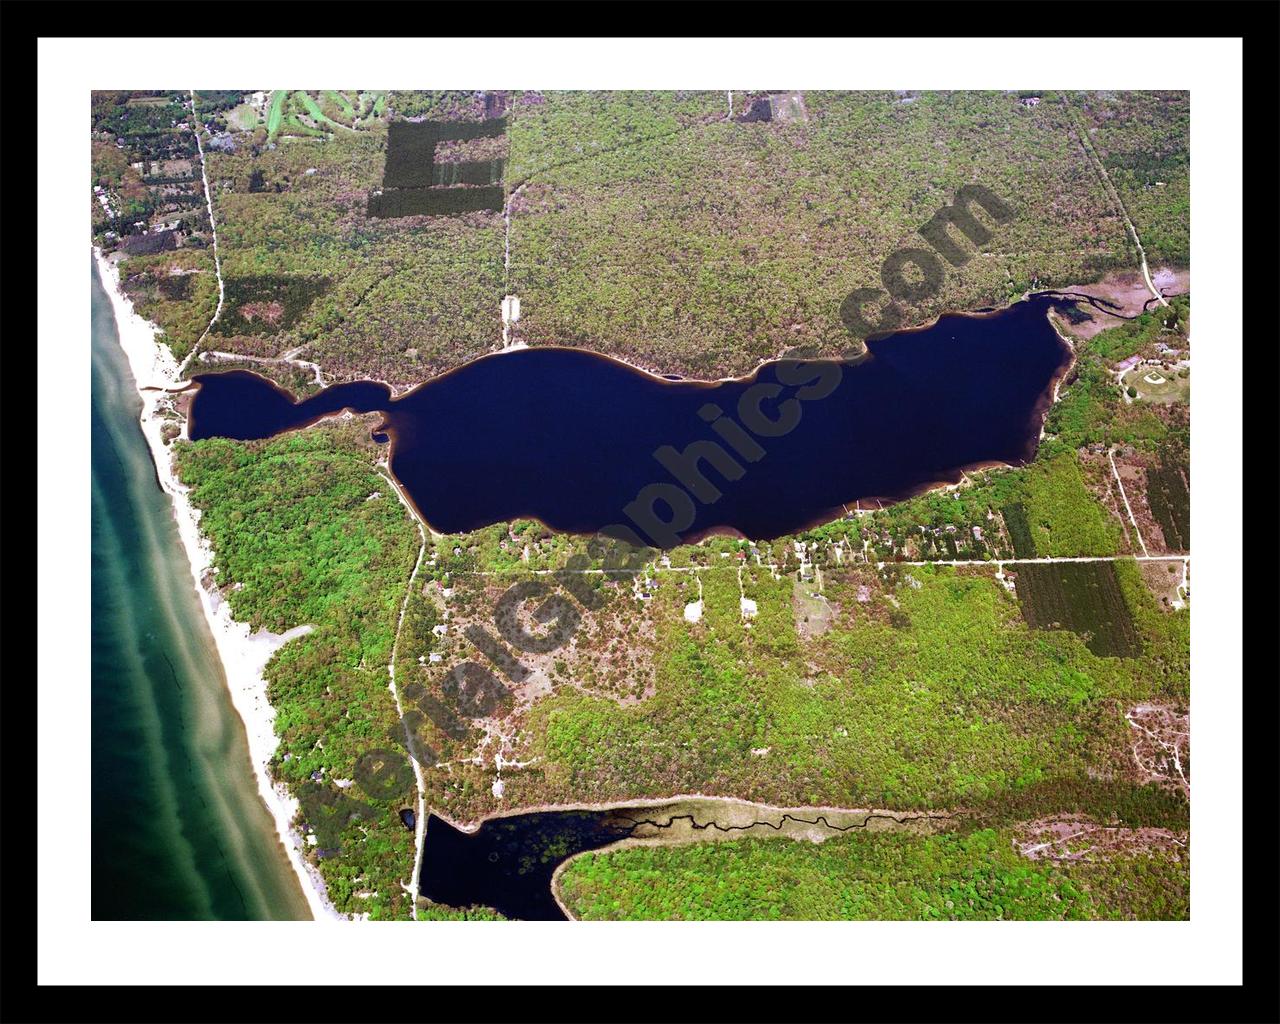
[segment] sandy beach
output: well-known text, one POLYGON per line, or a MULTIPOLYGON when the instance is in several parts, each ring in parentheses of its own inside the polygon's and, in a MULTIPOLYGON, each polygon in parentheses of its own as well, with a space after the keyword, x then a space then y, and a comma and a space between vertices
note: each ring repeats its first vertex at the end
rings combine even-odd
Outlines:
POLYGON ((313 628, 303 624, 279 636, 263 630, 253 634, 247 624, 232 619, 228 605, 202 583, 213 571, 213 551, 198 529, 199 514, 173 472, 171 455, 162 437, 164 414, 174 401, 164 390, 180 386, 179 366, 169 350, 155 341, 159 329, 136 313, 121 290, 115 266, 95 246, 94 257, 104 287, 110 299, 120 341, 130 366, 143 407, 140 421, 162 489, 169 495, 196 592, 216 645, 233 704, 244 725, 259 794, 267 806, 315 920, 344 919, 329 903, 323 882, 302 854, 301 838, 290 827, 298 808, 297 801, 271 780, 267 766, 278 745, 274 730, 275 711, 267 700, 263 671, 272 654, 283 644, 313 628))

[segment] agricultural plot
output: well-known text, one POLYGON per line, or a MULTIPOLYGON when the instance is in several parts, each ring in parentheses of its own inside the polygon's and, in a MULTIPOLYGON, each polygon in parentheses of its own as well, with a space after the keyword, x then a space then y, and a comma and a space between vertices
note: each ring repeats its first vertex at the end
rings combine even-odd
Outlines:
POLYGON ((1035 546, 1024 506, 1018 501, 1007 506, 1002 510, 1005 526, 1012 543, 1016 558, 1031 558, 1036 557, 1035 546))
POLYGON ((454 216, 465 213, 485 211, 496 212, 502 209, 504 190, 500 187, 477 187, 473 188, 401 188, 370 196, 368 204, 368 215, 375 218, 401 218, 415 216, 454 216))
POLYGON ((458 185, 475 185, 484 186, 502 183, 504 161, 500 159, 489 161, 469 161, 442 163, 438 162, 432 166, 432 185, 446 187, 458 185))
POLYGON ((1189 550, 1190 540, 1190 520, 1189 467, 1185 460, 1177 461, 1165 453, 1157 466, 1147 469, 1147 502, 1170 550, 1179 551, 1189 550))
POLYGON ((424 187, 431 184, 435 148, 438 143, 450 141, 469 141, 474 139, 500 137, 506 130, 506 119, 493 119, 477 123, 419 122, 392 122, 388 127, 387 154, 384 187, 424 187))
POLYGON ((1111 562, 1063 563, 1017 565, 1016 585, 1023 616, 1032 629, 1063 629, 1084 635, 1089 650, 1101 657, 1137 657, 1142 651, 1141 640, 1111 562))
POLYGON ((387 149, 382 192, 370 195, 367 212, 374 218, 395 218, 419 215, 453 215, 484 210, 495 211, 502 209, 504 198, 502 182, 503 160, 436 162, 435 151, 438 143, 500 137, 505 132, 506 120, 498 118, 477 122, 392 122, 388 127, 387 149))
POLYGON ((385 188, 424 188, 432 185, 432 168, 437 135, 434 125, 430 123, 391 122, 388 126, 386 160, 383 184, 385 188))

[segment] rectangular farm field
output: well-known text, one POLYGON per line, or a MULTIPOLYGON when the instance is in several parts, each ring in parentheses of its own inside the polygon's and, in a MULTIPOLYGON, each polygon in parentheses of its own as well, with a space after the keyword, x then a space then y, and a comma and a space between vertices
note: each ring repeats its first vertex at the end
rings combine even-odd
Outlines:
POLYGON ((417 188, 394 189, 369 198, 368 215, 377 218, 392 218, 422 215, 454 215, 477 211, 500 211, 505 197, 501 186, 463 187, 441 189, 417 188))
POLYGON ((1159 525, 1170 550, 1189 551, 1190 533, 1190 500, 1186 462, 1180 462, 1167 458, 1162 458, 1158 466, 1147 470, 1147 500, 1153 516, 1159 525))
POLYGON ((1113 562, 1061 562, 1017 565, 1016 588, 1024 619, 1032 629, 1066 629, 1083 635, 1087 646, 1095 655, 1114 657, 1135 657, 1142 653, 1141 641, 1117 579, 1113 562))

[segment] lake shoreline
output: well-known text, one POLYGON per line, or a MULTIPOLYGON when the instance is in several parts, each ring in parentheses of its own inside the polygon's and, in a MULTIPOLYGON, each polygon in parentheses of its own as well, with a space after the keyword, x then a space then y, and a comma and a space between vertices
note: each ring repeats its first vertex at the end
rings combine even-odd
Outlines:
MULTIPOLYGON (((274 651, 307 627, 301 625, 280 637, 265 631, 253 634, 248 624, 233 620, 228 604, 203 583, 213 572, 213 551, 199 531, 199 514, 173 470, 171 453, 161 434, 166 423, 164 404, 181 383, 176 359, 156 339, 160 329, 140 316, 122 291, 116 266, 95 246, 92 253, 103 287, 110 301, 119 343, 126 356, 136 390, 143 407, 139 421, 161 489, 168 495, 201 608, 214 640, 231 701, 245 729, 257 789, 275 824, 276 832, 315 920, 343 919, 329 901, 322 879, 302 855, 301 839, 291 826, 299 805, 286 789, 271 778, 268 765, 279 743, 274 731, 275 711, 267 699, 263 671, 274 651)), ((183 418, 181 437, 186 436, 186 424, 183 418)))
POLYGON ((484 825, 515 818, 549 816, 564 812, 639 812, 647 808, 662 809, 670 820, 665 825, 632 819, 636 825, 624 836, 574 852, 557 864, 547 881, 550 896, 566 920, 578 920, 564 900, 561 885, 562 874, 579 858, 592 854, 603 854, 634 846, 681 845, 693 842, 730 841, 755 835, 821 842, 852 830, 931 830, 969 814, 965 809, 893 810, 881 808, 844 808, 829 806, 783 806, 734 797, 702 794, 678 794, 674 796, 591 803, 547 804, 497 812, 463 826, 434 809, 430 814, 452 830, 474 837, 484 825), (653 824, 658 831, 637 835, 635 830, 653 824), (719 833, 702 831, 715 824, 719 833), (689 818, 688 830, 677 823, 689 818))
POLYGON ((911 811, 896 811, 885 808, 863 807, 840 807, 829 805, 779 805, 719 794, 697 793, 681 793, 669 796, 611 800, 600 802, 579 802, 527 805, 503 810, 463 823, 438 810, 430 810, 432 814, 460 832, 474 833, 486 822, 525 815, 571 811, 607 811, 641 807, 660 807, 672 804, 701 801, 780 814, 804 812, 820 815, 907 815, 915 817, 950 818, 962 814, 962 809, 911 811))
MULTIPOLYGON (((521 363, 501 353, 483 356, 397 395, 384 382, 360 378, 300 396, 252 370, 196 374, 189 426, 192 438, 219 436, 247 440, 281 436, 343 411, 382 416, 370 435, 388 446, 385 461, 416 517, 433 533, 464 533, 502 521, 533 520, 556 532, 585 536, 607 531, 629 498, 666 482, 670 468, 651 466, 650 454, 701 442, 695 409, 710 398, 730 405, 779 387, 770 378, 787 364, 766 364, 730 385, 717 381, 660 379, 612 356, 563 345, 520 350, 521 363), (439 481, 440 465, 431 464, 419 438, 455 438, 469 464, 485 465, 498 450, 523 467, 545 467, 539 483, 504 491, 492 474, 447 467, 458 479, 444 491, 468 496, 452 504, 425 486, 423 480, 439 481), (561 468, 575 458, 598 463, 607 453, 609 474, 602 484, 570 501, 561 468), (537 405, 537 394, 612 388, 609 414, 598 402, 575 415, 537 405), (527 417, 546 412, 545 435, 556 439, 558 460, 547 457, 548 445, 528 441, 527 417), (479 407, 463 395, 490 395, 479 407), (614 422, 626 420, 634 429, 620 432, 614 422), (484 439, 458 432, 461 423, 484 439)), ((823 393, 840 396, 812 406, 820 418, 804 426, 821 444, 807 446, 800 433, 760 430, 769 440, 767 472, 791 498, 783 510, 770 505, 759 483, 737 488, 717 510, 698 508, 698 520, 680 524, 679 544, 695 544, 714 534, 763 540, 794 535, 848 515, 856 507, 893 503, 962 484, 968 474, 998 467, 1018 468, 1032 461, 1043 434, 1045 417, 1074 361, 1073 347, 1050 322, 1051 300, 1034 298, 1004 311, 953 314, 943 322, 936 339, 922 328, 877 341, 857 360, 801 359, 802 374, 834 378, 823 393), (939 407, 954 408, 957 423, 983 418, 983 430, 945 433, 949 442, 938 452, 928 422, 944 417, 939 407), (871 457, 851 462, 819 456, 846 427, 871 457), (1005 372, 1014 382, 1007 396, 980 408, 967 395, 990 392, 989 375, 1005 372), (967 389, 941 373, 939 359, 964 372, 967 389), (897 388, 904 399, 895 405, 883 395, 897 388), (902 458, 895 464, 884 452, 901 448, 902 458), (1017 350, 1020 329, 1028 340, 1026 351, 1017 350)))

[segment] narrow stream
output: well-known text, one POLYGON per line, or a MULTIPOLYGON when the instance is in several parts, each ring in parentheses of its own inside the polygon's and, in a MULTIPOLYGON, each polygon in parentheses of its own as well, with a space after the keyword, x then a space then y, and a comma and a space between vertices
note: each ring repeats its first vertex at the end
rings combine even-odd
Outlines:
POLYGON ((745 833, 758 828, 763 834, 780 833, 789 826, 813 826, 838 834, 868 828, 873 821, 903 827, 950 817, 944 814, 869 812, 813 812, 811 816, 743 804, 738 801, 700 798, 698 812, 687 812, 689 801, 676 800, 669 804, 600 809, 547 811, 488 818, 473 833, 460 830, 434 814, 428 818, 419 879, 419 894, 434 902, 457 907, 484 906, 496 909, 507 918, 529 920, 563 920, 567 919, 552 892, 552 878, 560 864, 577 854, 604 847, 628 838, 652 838, 655 834, 687 824, 691 833, 745 833), (847 823, 830 820, 849 816, 847 823), (723 812, 727 824, 716 819, 723 812))

